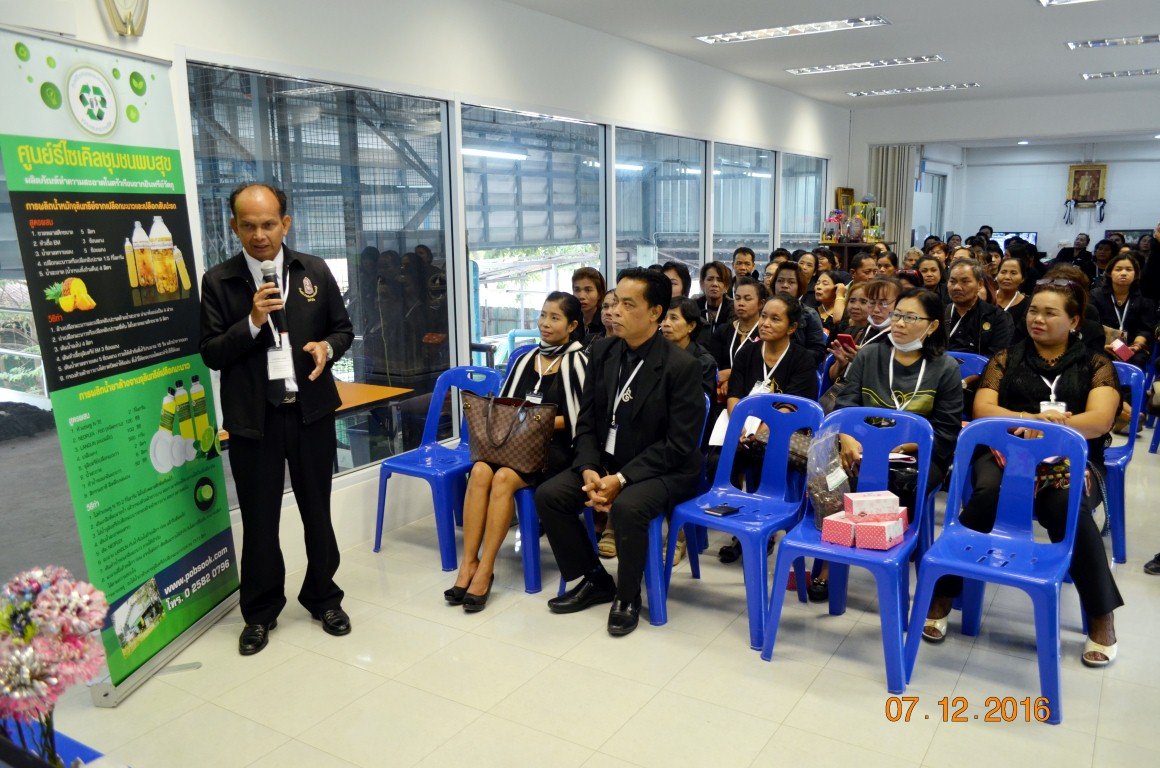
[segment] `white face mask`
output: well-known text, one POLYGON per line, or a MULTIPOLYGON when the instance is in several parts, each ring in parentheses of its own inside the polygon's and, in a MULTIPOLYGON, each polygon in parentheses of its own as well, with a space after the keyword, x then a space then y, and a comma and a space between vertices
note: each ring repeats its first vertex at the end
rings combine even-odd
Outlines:
POLYGON ((924 338, 918 338, 909 342, 903 343, 898 342, 891 333, 890 338, 891 342, 897 351, 908 352, 914 352, 922 349, 924 338))
POLYGON ((891 318, 888 314, 884 321, 880 323, 876 322, 872 316, 868 316, 868 321, 871 327, 875 328, 877 330, 881 330, 890 326, 891 322, 891 318))

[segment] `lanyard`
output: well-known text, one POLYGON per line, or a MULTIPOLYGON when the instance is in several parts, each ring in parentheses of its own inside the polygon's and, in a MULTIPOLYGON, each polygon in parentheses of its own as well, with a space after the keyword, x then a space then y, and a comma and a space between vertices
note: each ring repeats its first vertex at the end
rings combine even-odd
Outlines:
MULTIPOLYGON (((899 401, 894 391, 893 384, 893 368, 895 360, 895 350, 892 349, 891 353, 888 380, 888 385, 890 389, 890 394, 896 410, 906 410, 899 401)), ((924 357, 922 361, 915 387, 908 404, 915 398, 920 387, 924 374, 926 361, 924 357)))
POLYGON ((1047 378, 1041 375, 1040 378, 1049 387, 1050 393, 1050 402, 1056 402, 1056 396, 1055 392, 1060 376, 1059 374, 1053 379, 1049 381, 1047 378))
POLYGON ((1115 311, 1119 324, 1119 330, 1123 333, 1130 302, 1130 299, 1125 301, 1122 312, 1116 305, 1115 299, 1113 295, 1112 299, 1113 309, 1115 311))
MULTIPOLYGON (((719 304, 711 322, 712 326, 715 328, 718 323, 720 313, 724 303, 724 296, 720 304, 719 304)), ((708 320, 709 314, 709 309, 708 300, 706 296, 706 309, 705 314, 706 320, 708 320)))
POLYGON ((739 333, 739 324, 735 326, 729 349, 730 369, 734 365, 735 354, 739 352, 746 342, 753 341, 752 334, 757 324, 742 338, 741 343, 734 348, 734 345, 737 341, 739 333))
POLYGON ((762 352, 763 380, 768 388, 772 389, 772 375, 784 358, 787 353, 789 348, 788 342, 786 347, 781 354, 775 361, 772 366, 766 367, 764 357, 764 348, 762 352))
POLYGON ((613 402, 612 408, 611 427, 616 428, 616 416, 619 405, 625 396, 633 380, 643 365, 644 360, 642 359, 637 364, 623 386, 617 392, 613 402))
POLYGON ((1009 302, 1003 307, 1004 311, 1009 310, 1012 305, 1021 297, 1021 292, 1017 290, 1015 294, 1009 302))
POLYGON ((872 336, 862 342, 862 347, 869 344, 887 333, 891 330, 891 326, 887 325, 872 336))
MULTIPOLYGON (((958 329, 961 324, 961 322, 965 319, 966 315, 964 315, 959 317, 958 321, 954 325, 948 335, 948 339, 953 338, 958 329)), ((951 314, 955 312, 953 305, 950 310, 951 314)))
POLYGON ((551 374, 556 366, 563 360, 563 353, 553 361, 549 365, 547 369, 542 372, 537 371, 538 379, 536 384, 533 390, 533 394, 540 395, 540 390, 544 376, 551 374))

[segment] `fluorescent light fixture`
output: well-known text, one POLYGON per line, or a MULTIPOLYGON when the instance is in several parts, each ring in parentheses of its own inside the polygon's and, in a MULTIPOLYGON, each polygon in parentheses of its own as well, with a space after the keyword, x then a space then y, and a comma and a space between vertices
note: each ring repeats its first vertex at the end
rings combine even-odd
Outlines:
POLYGON ((463 155, 507 160, 520 161, 527 159, 527 155, 523 153, 508 152, 481 148, 465 147, 461 150, 463 155))
POLYGON ((1040 4, 1045 7, 1068 5, 1099 1, 1097 0, 1039 0, 1040 4))
POLYGON ((1029 145, 1030 142, 1027 140, 1021 140, 1016 143, 1021 146, 1029 145))
POLYGON ((961 83, 911 87, 851 92, 847 92, 847 96, 858 98, 872 96, 884 96, 938 92, 962 90, 981 87, 978 82, 961 83))
POLYGON ((1143 45, 1160 43, 1160 35, 1154 34, 1150 35, 1141 35, 1125 37, 1097 39, 1082 41, 1067 41, 1068 48, 1072 50, 1143 45))
POLYGON ((714 34, 696 37, 696 39, 708 44, 731 43, 771 39, 890 25, 890 21, 877 15, 845 19, 801 24, 736 32, 714 34))
POLYGON ((1122 70, 1094 73, 1082 73, 1083 80, 1109 79, 1119 79, 1133 77, 1160 75, 1160 68, 1143 68, 1145 69, 1122 70))
POLYGON ((1154 139, 1160 139, 1160 134, 1158 134, 1154 136, 1154 139))
POLYGON ((772 179, 772 173, 764 172, 752 171, 745 174, 746 175, 753 178, 768 179, 772 179))
POLYGON ((944 58, 938 54, 927 55, 837 64, 787 69, 786 72, 792 75, 805 75, 849 71, 930 63, 945 62, 944 58))
POLYGON ((615 165, 616 170, 634 172, 639 172, 644 170, 644 164, 628 163, 623 163, 617 162, 615 165))

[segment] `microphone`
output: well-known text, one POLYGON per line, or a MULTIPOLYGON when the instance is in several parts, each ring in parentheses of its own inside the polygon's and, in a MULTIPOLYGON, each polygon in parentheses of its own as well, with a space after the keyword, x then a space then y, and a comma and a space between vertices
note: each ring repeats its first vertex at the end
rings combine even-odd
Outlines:
MULTIPOLYGON (((280 338, 281 334, 289 333, 284 309, 279 309, 268 313, 274 328, 276 338, 280 338)), ((282 295, 278 284, 277 267, 273 261, 263 261, 261 265, 261 271, 264 284, 272 284, 279 288, 279 296, 282 295)))

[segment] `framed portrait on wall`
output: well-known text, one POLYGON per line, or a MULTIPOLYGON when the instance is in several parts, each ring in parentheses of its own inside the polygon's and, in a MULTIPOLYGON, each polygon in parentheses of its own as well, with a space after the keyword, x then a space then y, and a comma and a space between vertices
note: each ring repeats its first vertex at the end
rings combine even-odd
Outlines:
POLYGON ((844 211, 855 202, 853 188, 843 187, 835 187, 835 209, 844 211))
POLYGON ((1094 207, 1097 201, 1105 198, 1107 168, 1106 164, 1069 165, 1067 198, 1076 201, 1076 207, 1094 207))

